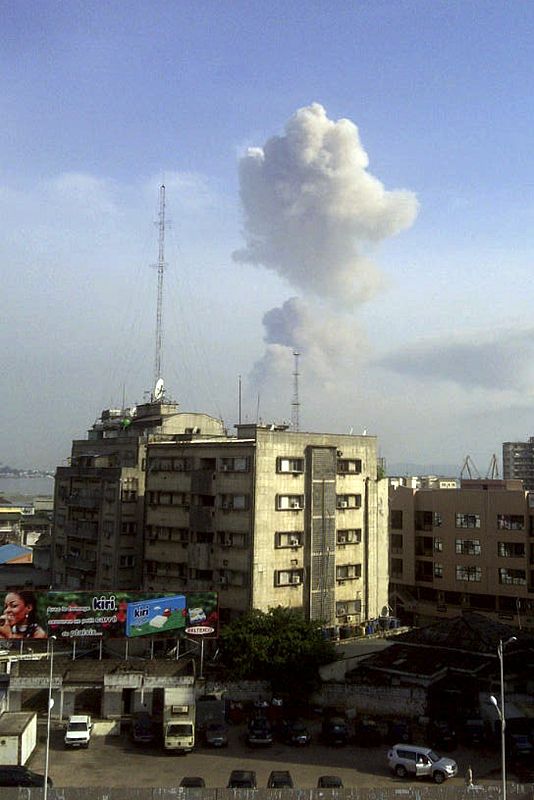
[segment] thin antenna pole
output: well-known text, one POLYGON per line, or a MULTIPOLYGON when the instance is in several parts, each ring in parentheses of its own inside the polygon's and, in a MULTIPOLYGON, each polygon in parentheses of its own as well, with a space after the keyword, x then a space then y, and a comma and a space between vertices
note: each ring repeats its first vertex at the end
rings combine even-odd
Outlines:
POLYGON ((300 418, 299 383, 299 376, 298 361, 300 353, 296 351, 293 351, 294 361, 293 384, 294 391, 293 393, 291 421, 292 421, 292 430, 298 433, 300 426, 300 418))
POLYGON ((159 220, 158 224, 159 232, 159 244, 157 269, 158 273, 157 294, 156 330, 155 341, 154 386, 161 377, 161 363, 163 331, 162 321, 163 313, 163 279, 164 271, 166 266, 165 261, 165 185, 162 184, 160 188, 159 220))
POLYGON ((242 380, 240 374, 238 377, 238 423, 241 424, 242 420, 242 380))

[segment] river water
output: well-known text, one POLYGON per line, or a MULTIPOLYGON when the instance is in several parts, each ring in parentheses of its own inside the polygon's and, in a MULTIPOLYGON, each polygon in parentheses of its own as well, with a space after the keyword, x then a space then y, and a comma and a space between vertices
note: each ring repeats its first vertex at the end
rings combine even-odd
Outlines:
POLYGON ((8 498, 13 496, 18 497, 53 496, 54 488, 54 482, 53 478, 0 478, 0 495, 8 498))

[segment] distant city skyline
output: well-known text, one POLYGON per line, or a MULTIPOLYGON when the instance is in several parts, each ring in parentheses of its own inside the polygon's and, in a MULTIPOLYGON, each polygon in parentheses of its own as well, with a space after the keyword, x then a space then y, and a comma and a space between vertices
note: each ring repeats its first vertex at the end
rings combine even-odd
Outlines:
POLYGON ((67 460, 72 439, 82 437, 104 407, 138 404, 152 387, 156 299, 158 185, 166 184, 168 217, 163 328, 163 372, 168 392, 185 409, 220 416, 230 430, 238 419, 237 378, 242 375, 244 419, 291 419, 293 348, 299 349, 301 430, 376 434, 387 463, 460 464, 469 453, 482 473, 504 441, 526 440, 533 433, 531 407, 534 386, 532 304, 534 168, 530 154, 534 112, 530 32, 534 24, 534 7, 516 2, 363 3, 351 5, 288 3, 218 5, 129 3, 87 4, 45 0, 34 8, 9 0, 3 4, 2 92, 3 124, 0 134, 0 258, 2 282, 2 459, 16 467, 51 469, 67 460))

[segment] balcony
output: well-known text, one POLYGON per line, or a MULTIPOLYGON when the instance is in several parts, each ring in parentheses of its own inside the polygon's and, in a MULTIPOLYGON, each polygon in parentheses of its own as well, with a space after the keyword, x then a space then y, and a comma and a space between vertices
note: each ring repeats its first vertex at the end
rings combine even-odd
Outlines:
POLYGON ((64 499, 67 506, 71 507, 93 509, 99 508, 102 502, 102 492, 94 493, 89 495, 73 492, 64 499))
POLYGON ((96 572, 96 561, 81 558, 76 556, 68 555, 65 560, 66 565, 69 570, 75 569, 84 572, 96 572))
POLYGON ((70 521, 65 523, 64 530, 66 536, 79 538, 92 541, 97 541, 98 537, 98 523, 89 521, 70 521))

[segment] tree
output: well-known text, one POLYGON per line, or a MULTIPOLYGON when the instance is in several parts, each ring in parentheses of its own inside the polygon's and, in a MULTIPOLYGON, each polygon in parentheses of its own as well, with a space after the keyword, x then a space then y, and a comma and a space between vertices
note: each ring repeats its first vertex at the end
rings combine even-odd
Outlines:
POLYGON ((221 659, 233 679, 270 680, 273 692, 303 697, 319 685, 319 666, 338 660, 334 645, 323 637, 321 626, 316 622, 306 620, 299 610, 280 607, 270 609, 267 613, 257 610, 252 610, 223 628, 220 635, 221 659))

